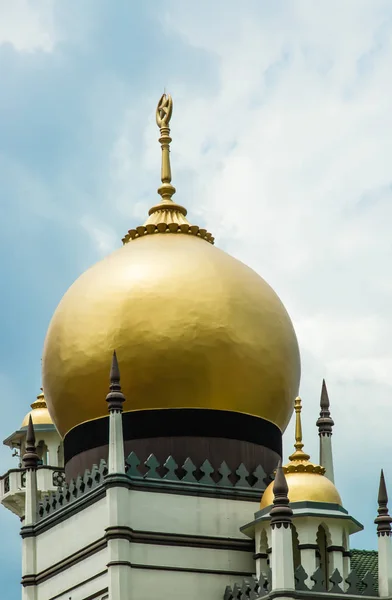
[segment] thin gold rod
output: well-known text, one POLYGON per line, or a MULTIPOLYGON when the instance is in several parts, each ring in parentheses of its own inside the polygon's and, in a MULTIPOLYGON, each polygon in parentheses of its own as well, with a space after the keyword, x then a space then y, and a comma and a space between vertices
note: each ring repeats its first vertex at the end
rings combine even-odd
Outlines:
POLYGON ((294 443, 295 451, 293 454, 289 456, 289 460, 293 461, 300 460, 309 460, 310 456, 303 451, 302 432, 301 413, 302 407, 301 400, 298 396, 295 400, 294 407, 296 415, 295 438, 295 445, 294 443))
POLYGON ((157 124, 160 129, 160 136, 159 141, 161 145, 162 153, 161 179, 162 183, 158 191, 162 198, 162 203, 172 203, 172 197, 176 191, 174 187, 171 183, 172 176, 171 176, 170 153, 170 145, 171 141, 169 123, 172 115, 173 103, 171 96, 164 93, 159 101, 156 112, 156 120, 157 124))

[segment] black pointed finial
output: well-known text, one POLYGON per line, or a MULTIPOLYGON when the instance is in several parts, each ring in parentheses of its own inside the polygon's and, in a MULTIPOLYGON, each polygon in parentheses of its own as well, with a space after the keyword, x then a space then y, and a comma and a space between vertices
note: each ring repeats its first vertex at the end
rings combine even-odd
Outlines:
POLYGON ((273 486, 274 499, 273 502, 273 507, 270 512, 271 522, 271 526, 273 529, 276 525, 278 528, 282 526, 286 528, 291 526, 292 516, 293 512, 289 504, 288 491, 288 487, 285 475, 282 466, 282 462, 279 461, 273 486))
POLYGON ((377 524, 377 535, 380 536, 391 535, 391 528, 392 518, 389 514, 388 509, 388 498, 385 481, 383 470, 381 470, 380 479, 378 498, 378 515, 374 522, 377 524))
POLYGON ((316 423, 319 430, 319 436, 323 435, 332 436, 332 427, 334 426, 334 422, 331 417, 329 408, 330 406, 329 398, 325 380, 323 379, 321 392, 320 403, 320 415, 316 423))
POLYGON ((121 390, 120 379, 120 374, 116 352, 114 350, 113 354, 110 372, 110 384, 109 388, 110 390, 106 398, 108 405, 109 411, 122 411, 123 405, 125 398, 121 390))
POLYGON ((30 414, 27 430, 25 452, 23 456, 23 466, 28 469, 33 469, 37 468, 39 458, 36 451, 35 440, 35 436, 33 422, 30 414))

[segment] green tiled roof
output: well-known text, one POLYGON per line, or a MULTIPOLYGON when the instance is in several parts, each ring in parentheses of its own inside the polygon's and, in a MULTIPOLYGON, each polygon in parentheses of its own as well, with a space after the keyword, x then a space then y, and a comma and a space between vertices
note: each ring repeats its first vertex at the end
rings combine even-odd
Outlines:
POLYGON ((373 550, 360 550, 353 549, 351 552, 351 569, 356 572, 356 573, 361 580, 368 571, 374 576, 377 586, 378 580, 378 552, 373 550))

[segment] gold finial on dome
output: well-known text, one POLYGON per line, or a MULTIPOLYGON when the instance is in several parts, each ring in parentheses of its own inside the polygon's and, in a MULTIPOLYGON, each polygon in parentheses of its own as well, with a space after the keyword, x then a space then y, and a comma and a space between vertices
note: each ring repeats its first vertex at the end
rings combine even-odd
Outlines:
POLYGON ((160 130, 160 136, 159 141, 161 145, 162 152, 161 175, 161 186, 157 189, 158 193, 161 197, 161 201, 150 209, 148 218, 143 225, 130 230, 128 232, 122 240, 125 245, 131 240, 139 238, 149 234, 162 233, 185 233, 200 237, 213 244, 215 240, 207 230, 190 224, 186 217, 187 211, 184 207, 176 203, 172 200, 172 196, 176 193, 176 189, 172 184, 171 166, 170 159, 170 144, 172 141, 169 125, 173 110, 173 101, 171 95, 164 93, 159 100, 156 111, 156 122, 160 130))
POLYGON ((310 462, 310 455, 303 451, 304 444, 302 440, 302 424, 301 420, 302 402, 300 396, 295 399, 294 407, 296 416, 295 437, 295 445, 294 443, 295 450, 289 457, 289 463, 283 467, 285 473, 294 472, 299 472, 303 471, 321 474, 325 474, 325 468, 319 465, 316 465, 310 462))
MULTIPOLYGON (((172 115, 173 105, 172 97, 164 93, 159 102, 156 111, 156 123, 160 130, 160 135, 159 142, 161 143, 162 155, 161 178, 162 184, 157 192, 161 195, 163 204, 167 204, 172 202, 172 196, 175 194, 176 190, 171 183, 170 145, 171 141, 169 124, 172 115)), ((186 209, 182 209, 183 214, 186 215, 186 209)), ((150 209, 149 214, 151 214, 151 211, 155 212, 154 209, 150 209)))
POLYGON ((294 408, 296 415, 295 438, 295 442, 294 446, 296 451, 288 457, 290 461, 297 461, 299 460, 304 461, 308 461, 311 456, 303 451, 302 430, 301 415, 302 407, 301 398, 297 397, 294 404, 294 408))
POLYGON ((43 389, 41 386, 40 390, 41 390, 39 394, 37 395, 36 399, 31 405, 31 407, 33 410, 41 408, 47 408, 47 407, 43 391, 43 389))

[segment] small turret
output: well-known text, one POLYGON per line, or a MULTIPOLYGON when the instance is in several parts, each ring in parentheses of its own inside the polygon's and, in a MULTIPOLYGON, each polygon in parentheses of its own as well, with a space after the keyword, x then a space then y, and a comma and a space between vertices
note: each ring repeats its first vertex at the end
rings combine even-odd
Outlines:
POLYGON ((323 378, 320 401, 320 415, 316 423, 319 431, 320 445, 320 454, 319 459, 320 465, 325 468, 325 476, 334 484, 334 472, 332 448, 332 429, 334 425, 334 422, 331 417, 329 407, 330 409, 330 402, 325 381, 323 378))

